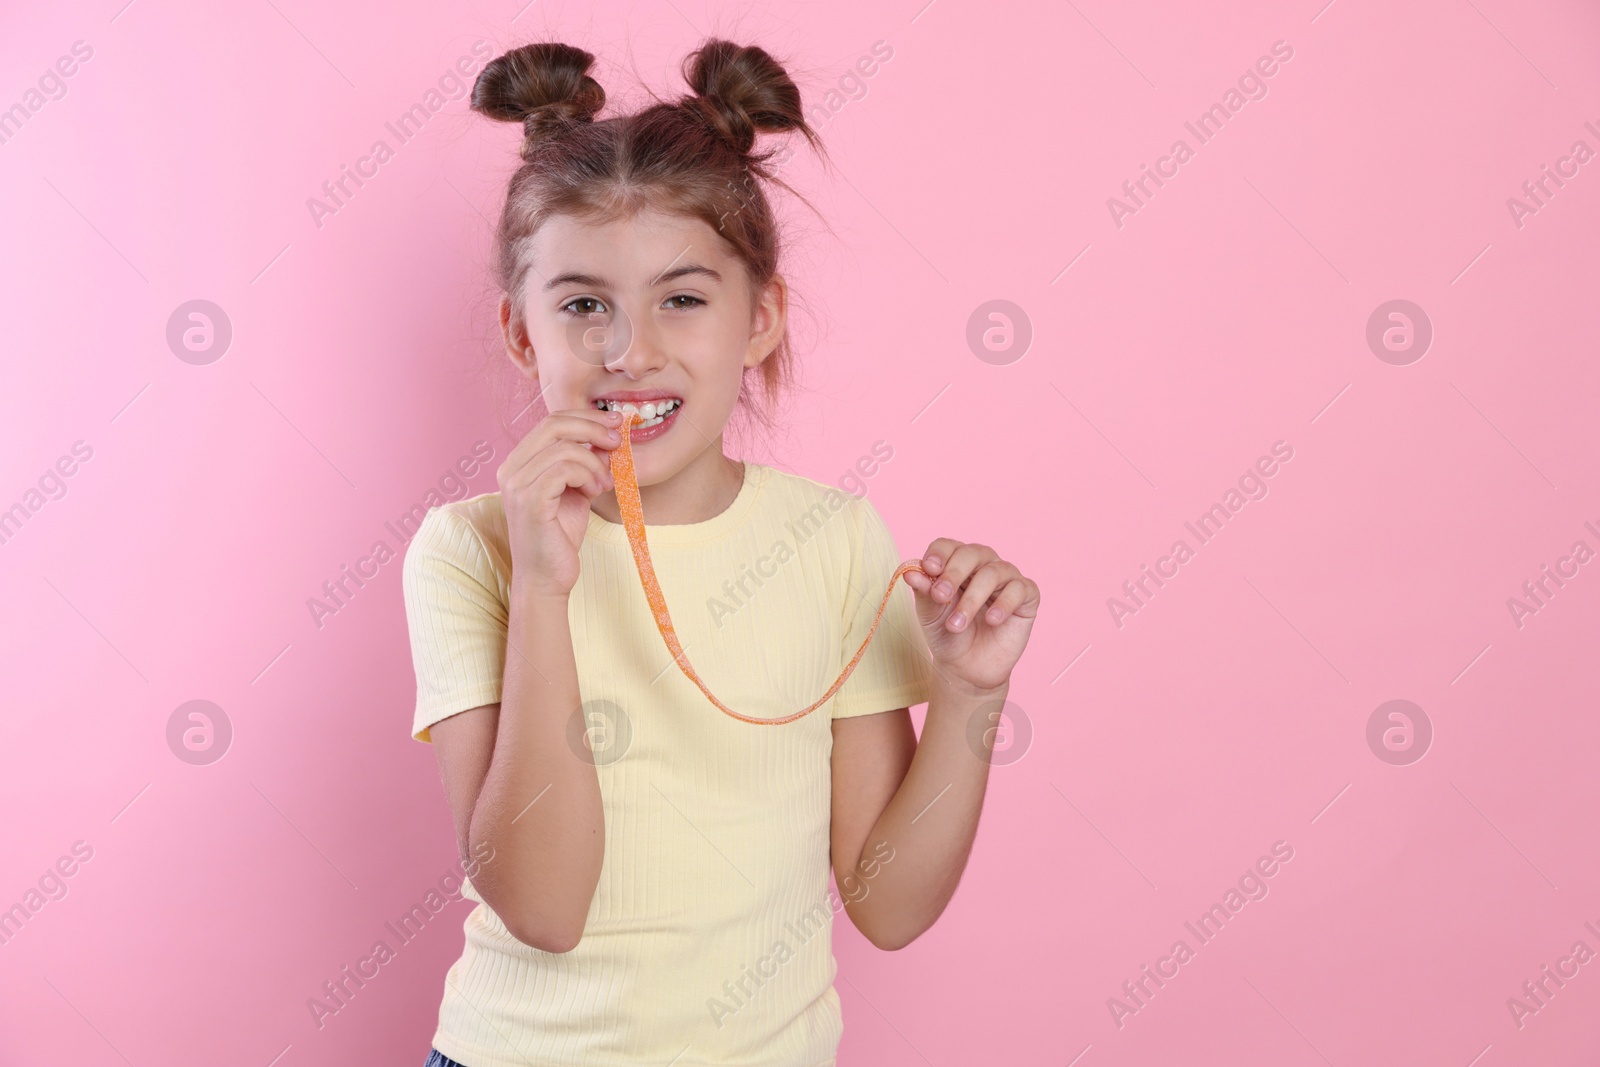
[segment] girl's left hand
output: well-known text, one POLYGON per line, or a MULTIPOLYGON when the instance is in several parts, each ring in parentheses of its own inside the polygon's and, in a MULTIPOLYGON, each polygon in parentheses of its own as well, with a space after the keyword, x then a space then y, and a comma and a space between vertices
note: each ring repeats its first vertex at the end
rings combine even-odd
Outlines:
POLYGON ((977 690, 992 690, 1006 684, 1028 641, 1040 601, 1039 586, 987 546, 942 537, 932 542, 921 560, 926 573, 910 570, 903 576, 916 595, 918 615, 938 670, 944 677, 977 690))

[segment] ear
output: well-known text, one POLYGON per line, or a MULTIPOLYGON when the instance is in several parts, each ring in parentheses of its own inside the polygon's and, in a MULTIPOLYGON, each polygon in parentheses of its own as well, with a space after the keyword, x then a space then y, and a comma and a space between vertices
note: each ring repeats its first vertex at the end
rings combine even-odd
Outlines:
POLYGON ((784 335, 787 310, 787 283, 782 275, 776 274, 756 294, 752 311, 751 334, 743 364, 746 369, 757 367, 774 352, 784 335))
POLYGON ((505 346, 512 361, 523 375, 536 382, 538 375, 536 360, 526 330, 526 326, 521 316, 516 314, 509 296, 503 295, 500 300, 499 315, 505 346))

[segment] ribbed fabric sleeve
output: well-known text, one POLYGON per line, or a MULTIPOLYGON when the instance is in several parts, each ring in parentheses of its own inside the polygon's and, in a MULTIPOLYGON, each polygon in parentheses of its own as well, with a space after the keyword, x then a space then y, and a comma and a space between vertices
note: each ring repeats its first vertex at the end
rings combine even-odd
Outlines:
MULTIPOLYGON (((933 666, 915 609, 914 594, 902 577, 898 581, 863 659, 832 700, 832 718, 843 718, 920 704, 929 700, 933 666)), ((868 498, 851 498, 852 562, 843 619, 848 633, 842 653, 846 663, 866 637, 889 580, 902 560, 888 527, 868 498)))
MULTIPOLYGON (((464 922, 464 950, 445 977, 434 1047, 469 1067, 672 1064, 676 1067, 824 1067, 833 1063, 842 1030, 830 933, 841 906, 829 889, 832 720, 926 702, 932 675, 911 592, 902 580, 863 660, 834 699, 798 721, 775 727, 744 723, 723 714, 678 670, 656 629, 622 527, 591 513, 568 610, 585 723, 591 727, 606 830, 601 874, 578 947, 567 953, 549 954, 516 941, 467 880, 462 892, 478 904, 464 922)), ((805 706, 826 691, 860 643, 899 559, 887 527, 870 502, 796 475, 747 462, 738 497, 720 515, 696 524, 646 527, 651 555, 681 643, 699 675, 721 700, 748 716, 777 718, 805 706)), ((507 630, 510 565, 501 497, 492 492, 429 510, 405 554, 404 591, 417 688, 411 736, 428 742, 430 724, 499 699, 507 630)))
POLYGON ((412 735, 416 740, 432 743, 426 726, 458 712, 500 702, 509 615, 487 551, 473 525, 447 506, 429 509, 407 549, 402 568, 402 584, 408 612, 408 629, 418 688, 412 735))

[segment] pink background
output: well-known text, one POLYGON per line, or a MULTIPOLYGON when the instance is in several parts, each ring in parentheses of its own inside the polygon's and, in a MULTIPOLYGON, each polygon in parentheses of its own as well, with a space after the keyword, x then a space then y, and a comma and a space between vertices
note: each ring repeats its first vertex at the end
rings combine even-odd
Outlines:
POLYGON ((431 751, 408 738, 414 690, 396 558, 319 628, 306 602, 360 557, 481 438, 496 452, 465 489, 488 491, 511 442, 487 274, 487 239, 518 136, 451 101, 405 146, 383 129, 471 50, 555 37, 593 50, 613 106, 683 90, 677 63, 708 32, 767 47, 790 64, 810 106, 845 85, 822 131, 838 171, 802 151, 785 171, 822 214, 786 207, 805 381, 780 439, 744 455, 835 484, 882 439, 895 453, 865 484, 908 557, 939 535, 991 544, 1041 584, 1043 609, 1010 694, 1034 731, 1023 758, 994 768, 980 835, 959 891, 939 924, 904 952, 878 953, 844 921, 835 932, 846 1027, 841 1064, 1579 1064, 1600 1055, 1600 962, 1590 962, 1519 1028, 1506 1001, 1600 927, 1596 754, 1600 563, 1591 561, 1519 628, 1506 602, 1580 540, 1600 550, 1594 305, 1600 161, 1590 161, 1520 227, 1506 203, 1581 140, 1600 150, 1600 12, 1581 2, 1267 3, 1129 5, 1095 0, 994 11, 963 3, 663 4, 213 4, 110 0, 7 11, 0 36, 0 108, 16 103, 80 39, 94 54, 0 149, 6 354, 0 508, 18 503, 78 440, 93 454, 0 550, 6 734, 0 908, 19 902, 78 840, 94 854, 0 951, 0 1063, 422 1064, 467 904, 454 903, 319 1030, 305 1003, 455 865, 449 818, 431 751), (1120 628, 1106 602, 1156 560, 1278 440, 1294 450, 1255 499, 1120 628), (195 698, 224 708, 234 737, 220 762, 191 766, 167 747, 168 717, 195 698), (221 360, 192 366, 167 347, 167 318, 192 298, 224 308, 234 339, 221 360), (1393 366, 1367 346, 1368 316, 1393 298, 1419 304, 1435 333, 1421 360, 1393 366), (1420 705, 1434 732, 1424 759, 1394 766, 1367 745, 1368 717, 1391 698, 1420 705), (990 364, 967 346, 968 317, 995 298, 1019 305, 1034 333, 1022 358, 990 364), (1278 840, 1295 856, 1203 947, 1184 930, 1278 840), (1294 53, 1209 144, 1184 129, 1279 40, 1294 53), (382 137, 395 156, 319 228, 305 202, 382 137), (1119 1026, 1106 1002, 1183 937, 1197 950, 1157 994, 1119 1026), (1196 153, 1120 228, 1106 203, 1181 137, 1196 153), (857 84, 846 76, 879 40, 894 56, 857 84))

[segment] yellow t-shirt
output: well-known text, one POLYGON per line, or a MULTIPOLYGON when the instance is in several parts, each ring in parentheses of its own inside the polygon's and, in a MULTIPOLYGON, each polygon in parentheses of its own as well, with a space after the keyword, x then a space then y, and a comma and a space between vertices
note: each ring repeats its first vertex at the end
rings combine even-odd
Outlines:
MULTIPOLYGON (((433 1046, 468 1067, 565 1067, 572 1064, 775 1067, 831 1066, 843 1031, 830 937, 838 899, 829 887, 832 719, 922 704, 929 698, 932 670, 910 590, 902 580, 858 668, 831 701, 795 722, 771 727, 739 722, 715 708, 674 663, 655 625, 622 527, 591 513, 568 610, 585 717, 576 719, 569 744, 590 728, 606 828, 603 866, 580 943, 569 953, 547 953, 518 942, 467 881, 462 892, 478 904, 464 922, 465 951, 448 972, 433 1046)), ((652 559, 685 654, 717 698, 746 716, 782 717, 820 698, 860 645, 900 557, 886 525, 870 502, 804 477, 746 462, 741 490, 727 510, 701 523, 646 527, 652 559)), ((457 712, 500 701, 507 626, 510 564, 501 494, 488 493, 430 509, 405 554, 403 584, 418 691, 412 737, 429 742, 429 725, 457 712)))

